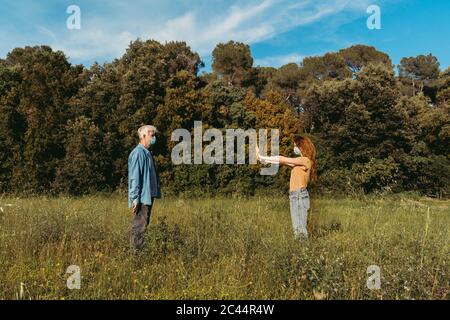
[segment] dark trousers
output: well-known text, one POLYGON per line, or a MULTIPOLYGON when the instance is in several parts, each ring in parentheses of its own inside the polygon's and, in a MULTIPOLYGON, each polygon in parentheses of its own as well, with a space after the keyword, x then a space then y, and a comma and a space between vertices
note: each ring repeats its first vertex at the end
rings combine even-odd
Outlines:
POLYGON ((141 204, 141 203, 137 205, 133 213, 133 219, 131 233, 131 245, 134 251, 140 251, 144 245, 145 232, 150 220, 151 211, 153 203, 154 203, 154 199, 152 199, 152 204, 150 205, 141 204))

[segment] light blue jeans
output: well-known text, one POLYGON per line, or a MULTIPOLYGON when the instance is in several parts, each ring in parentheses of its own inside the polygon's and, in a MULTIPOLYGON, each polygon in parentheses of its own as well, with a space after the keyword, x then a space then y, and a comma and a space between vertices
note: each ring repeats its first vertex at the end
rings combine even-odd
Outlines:
POLYGON ((293 228, 295 237, 300 239, 301 237, 308 238, 307 225, 308 211, 310 208, 310 201, 309 194, 306 188, 301 188, 294 191, 289 191, 290 205, 290 209, 293 228))

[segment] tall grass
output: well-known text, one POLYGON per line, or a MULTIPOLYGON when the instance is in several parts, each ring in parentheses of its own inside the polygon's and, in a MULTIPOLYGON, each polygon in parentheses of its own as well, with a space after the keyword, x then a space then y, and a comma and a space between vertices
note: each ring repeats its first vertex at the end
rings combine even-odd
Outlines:
POLYGON ((0 198, 0 299, 285 299, 447 299, 449 290, 448 266, 450 213, 450 202, 407 197, 385 198, 340 199, 320 198, 313 201, 310 223, 311 238, 306 242, 298 242, 293 238, 290 220, 288 199, 283 197, 185 199, 181 198, 165 198, 155 202, 147 234, 145 248, 141 255, 134 256, 128 246, 132 214, 121 196, 92 196, 80 198, 0 198), (367 267, 376 264, 381 268, 381 290, 367 289, 367 267), (78 265, 81 269, 81 289, 68 290, 66 268, 71 265, 78 265))

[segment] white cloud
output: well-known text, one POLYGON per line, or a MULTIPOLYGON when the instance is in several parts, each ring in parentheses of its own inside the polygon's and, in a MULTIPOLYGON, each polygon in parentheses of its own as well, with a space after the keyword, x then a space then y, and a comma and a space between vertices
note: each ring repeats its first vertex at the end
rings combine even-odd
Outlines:
MULTIPOLYGON (((319 22, 332 15, 346 11, 355 12, 359 15, 365 15, 364 6, 369 5, 369 0, 354 1, 350 0, 247 0, 174 0, 168 1, 156 0, 150 1, 138 0, 131 2, 120 0, 110 0, 102 5, 80 0, 82 23, 82 30, 69 30, 55 23, 39 27, 35 38, 65 52, 74 61, 110 60, 123 54, 131 41, 137 38, 163 41, 183 40, 203 57, 208 56, 218 43, 233 40, 253 44, 261 42, 300 26, 319 22)), ((291 59, 294 55, 286 55, 258 60, 261 64, 274 63, 282 63, 291 59)))
POLYGON ((286 64, 291 63, 295 63, 299 64, 303 59, 305 56, 296 53, 292 53, 290 54, 282 55, 270 56, 262 58, 256 59, 254 61, 254 66, 266 66, 279 67, 286 64))
MULTIPOLYGON (((262 1, 253 1, 249 4, 244 5, 234 4, 218 12, 215 10, 209 17, 207 12, 202 12, 193 10, 167 21, 164 25, 153 32, 149 32, 149 36, 161 41, 174 40, 184 40, 202 55, 210 53, 217 43, 231 40, 240 41, 250 44, 260 42, 297 27, 315 22, 329 15, 338 13, 349 8, 354 10, 355 6, 351 0, 329 0, 325 2, 306 0, 264 0, 262 1)), ((215 1, 210 1, 213 7, 215 1)))
POLYGON ((136 40, 137 36, 127 31, 119 32, 106 32, 101 29, 85 30, 86 31, 76 30, 66 32, 67 36, 63 39, 59 39, 51 44, 52 48, 56 50, 62 50, 69 58, 82 61, 103 57, 118 57, 124 53, 130 42, 136 40))

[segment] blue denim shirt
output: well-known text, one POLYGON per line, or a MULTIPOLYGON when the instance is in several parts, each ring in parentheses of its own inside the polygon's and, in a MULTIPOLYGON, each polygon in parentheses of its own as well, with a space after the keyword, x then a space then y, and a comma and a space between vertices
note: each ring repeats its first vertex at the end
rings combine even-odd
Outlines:
POLYGON ((159 176, 155 164, 153 157, 150 151, 141 144, 139 143, 131 152, 128 159, 128 205, 130 209, 134 202, 150 205, 152 202, 152 198, 160 198, 161 196, 159 176))

